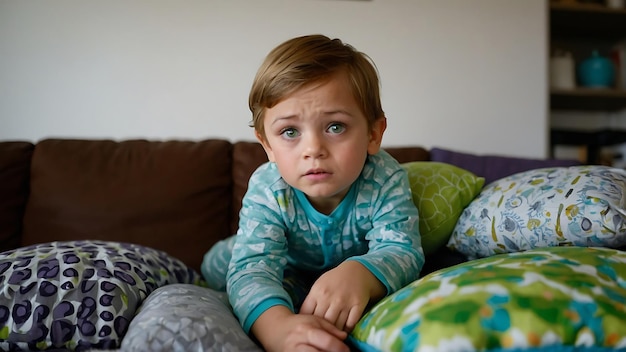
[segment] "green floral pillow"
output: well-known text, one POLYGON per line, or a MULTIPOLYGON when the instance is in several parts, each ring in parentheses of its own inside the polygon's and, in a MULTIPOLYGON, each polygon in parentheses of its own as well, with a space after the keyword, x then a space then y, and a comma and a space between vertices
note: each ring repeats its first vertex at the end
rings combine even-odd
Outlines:
POLYGON ((350 336, 349 341, 364 351, 501 351, 626 351, 626 253, 615 249, 587 247, 547 247, 521 252, 497 255, 468 262, 437 271, 418 280, 384 299, 365 314, 350 336))
POLYGON ((592 246, 617 248, 626 245, 626 171, 621 169, 596 165, 536 169, 515 174, 490 183, 481 192, 466 208, 458 220, 448 243, 448 247, 462 253, 471 259, 547 246, 592 246))
POLYGON ((402 164, 408 174, 413 200, 419 211, 419 225, 423 249, 426 254, 432 253, 448 241, 456 223, 463 210, 481 190, 485 181, 484 177, 479 177, 468 171, 450 164, 439 162, 418 161, 402 164))

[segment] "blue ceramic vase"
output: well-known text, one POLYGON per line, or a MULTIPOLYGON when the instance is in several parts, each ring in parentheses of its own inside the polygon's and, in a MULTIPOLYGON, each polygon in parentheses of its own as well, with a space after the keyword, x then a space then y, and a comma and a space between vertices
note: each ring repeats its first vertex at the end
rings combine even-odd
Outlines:
POLYGON ((578 73, 580 84, 585 87, 594 88, 606 88, 612 86, 615 74, 613 64, 610 59, 602 56, 596 51, 593 51, 591 56, 580 63, 578 67, 578 73))

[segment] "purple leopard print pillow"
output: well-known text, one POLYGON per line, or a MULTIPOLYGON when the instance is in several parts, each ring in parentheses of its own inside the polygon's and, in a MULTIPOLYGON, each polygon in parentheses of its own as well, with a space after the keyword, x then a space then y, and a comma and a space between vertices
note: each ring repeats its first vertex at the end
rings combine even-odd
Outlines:
POLYGON ((147 247, 128 243, 96 241, 69 241, 44 243, 0 253, 0 350, 26 350, 63 349, 79 351, 96 348, 105 349, 118 348, 138 307, 149 294, 159 287, 174 283, 202 284, 201 276, 182 262, 164 252, 147 247))

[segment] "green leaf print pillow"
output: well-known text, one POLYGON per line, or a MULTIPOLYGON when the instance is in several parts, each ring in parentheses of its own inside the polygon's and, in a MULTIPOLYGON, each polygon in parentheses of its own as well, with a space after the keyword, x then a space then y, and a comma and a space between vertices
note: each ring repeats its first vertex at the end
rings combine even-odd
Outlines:
POLYGON ((402 164, 408 175, 413 200, 419 212, 419 226, 424 254, 430 254, 447 243, 451 235, 456 223, 464 209, 482 189, 485 179, 466 170, 447 163, 426 161, 417 161, 402 164))
POLYGON ((528 251, 497 255, 467 262, 431 273, 382 300, 363 316, 349 338, 352 344, 364 351, 483 351, 626 351, 626 252, 602 247, 547 247, 528 251))

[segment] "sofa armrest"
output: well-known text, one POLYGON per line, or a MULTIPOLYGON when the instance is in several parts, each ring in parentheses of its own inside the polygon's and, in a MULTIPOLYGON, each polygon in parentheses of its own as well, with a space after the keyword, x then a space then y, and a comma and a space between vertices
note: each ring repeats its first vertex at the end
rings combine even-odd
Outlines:
POLYGON ((5 142, 0 142, 0 252, 19 247, 21 242, 22 222, 24 212, 29 193, 30 171, 31 158, 34 150, 34 146, 31 142, 14 141, 9 141, 5 142))

